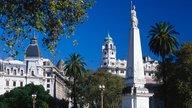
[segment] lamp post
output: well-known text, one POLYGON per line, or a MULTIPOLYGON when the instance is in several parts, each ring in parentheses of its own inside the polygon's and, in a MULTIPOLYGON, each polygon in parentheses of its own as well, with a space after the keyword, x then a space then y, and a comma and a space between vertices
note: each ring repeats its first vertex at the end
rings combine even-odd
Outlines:
POLYGON ((101 92, 101 108, 103 108, 103 91, 105 90, 105 86, 103 85, 99 85, 99 89, 101 92))
POLYGON ((33 104, 33 108, 35 108, 35 106, 36 100, 35 100, 37 96, 36 94, 32 94, 33 104))

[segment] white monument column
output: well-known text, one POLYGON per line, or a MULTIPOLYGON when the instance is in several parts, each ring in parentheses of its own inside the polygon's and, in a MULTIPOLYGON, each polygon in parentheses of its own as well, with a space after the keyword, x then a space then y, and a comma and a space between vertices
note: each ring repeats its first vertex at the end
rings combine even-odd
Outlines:
POLYGON ((138 20, 136 14, 135 6, 133 6, 133 8, 131 10, 131 24, 129 40, 128 49, 127 69, 126 72, 126 88, 123 89, 122 104, 122 108, 149 108, 149 96, 150 98, 153 94, 149 92, 147 88, 145 88, 145 85, 146 81, 144 75, 143 62, 142 57, 142 53, 140 39, 140 34, 138 26, 138 20))

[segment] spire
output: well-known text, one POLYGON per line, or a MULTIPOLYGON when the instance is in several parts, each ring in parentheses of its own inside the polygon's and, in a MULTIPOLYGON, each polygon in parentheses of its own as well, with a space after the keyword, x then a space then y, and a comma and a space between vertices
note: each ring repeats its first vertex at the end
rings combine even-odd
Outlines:
POLYGON ((35 28, 33 31, 33 38, 32 36, 30 44, 38 44, 37 41, 37 34, 35 28))
POLYGON ((140 32, 138 26, 137 28, 138 22, 136 15, 135 7, 134 4, 131 10, 131 26, 129 40, 128 54, 128 58, 126 78, 126 82, 127 86, 142 87, 144 86, 145 82, 143 66, 142 54, 140 38, 140 32))
POLYGON ((34 33, 33 37, 34 39, 37 38, 36 35, 36 31, 34 29, 34 33))
POLYGON ((107 42, 112 42, 113 40, 108 32, 107 38, 106 36, 104 41, 107 42))
POLYGON ((123 89, 122 104, 122 108, 149 108, 149 97, 150 97, 154 94, 149 93, 149 90, 146 88, 145 87, 146 80, 145 80, 143 64, 142 53, 140 39, 140 34, 138 26, 137 28, 138 22, 136 15, 135 6, 133 6, 131 10, 131 26, 129 40, 128 51, 128 55, 126 73, 126 88, 123 89))

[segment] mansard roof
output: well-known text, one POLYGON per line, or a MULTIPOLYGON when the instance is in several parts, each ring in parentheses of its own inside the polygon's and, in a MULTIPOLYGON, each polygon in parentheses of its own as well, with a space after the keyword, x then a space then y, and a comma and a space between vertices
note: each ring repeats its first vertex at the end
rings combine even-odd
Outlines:
POLYGON ((42 54, 37 42, 37 39, 36 38, 32 38, 30 44, 27 49, 26 52, 26 57, 29 58, 27 57, 32 58, 41 58, 42 56, 42 54))

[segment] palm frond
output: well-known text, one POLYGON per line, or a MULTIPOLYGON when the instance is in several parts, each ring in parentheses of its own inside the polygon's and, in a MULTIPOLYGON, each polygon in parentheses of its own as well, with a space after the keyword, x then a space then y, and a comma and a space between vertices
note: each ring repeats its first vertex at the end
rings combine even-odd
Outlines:
POLYGON ((150 48, 150 49, 155 55, 165 57, 165 56, 170 54, 171 53, 177 48, 178 48, 179 45, 178 40, 175 36, 175 35, 179 35, 179 32, 178 32, 174 30, 174 26, 169 22, 163 22, 161 21, 157 23, 156 22, 154 26, 151 26, 151 30, 150 28, 149 33, 147 37, 151 39, 150 40, 148 44, 150 48))

